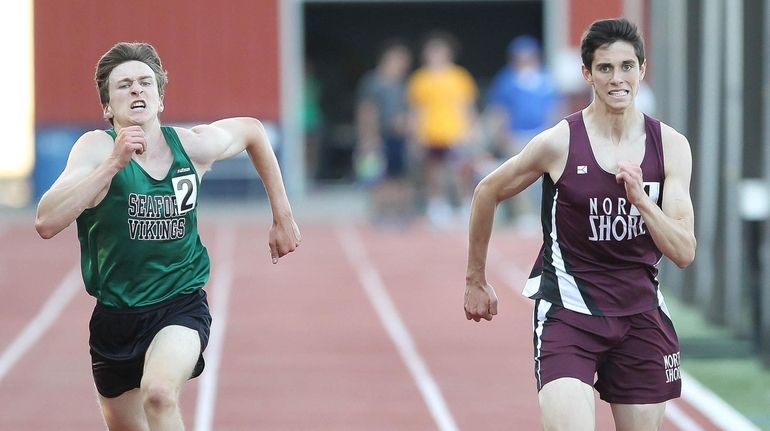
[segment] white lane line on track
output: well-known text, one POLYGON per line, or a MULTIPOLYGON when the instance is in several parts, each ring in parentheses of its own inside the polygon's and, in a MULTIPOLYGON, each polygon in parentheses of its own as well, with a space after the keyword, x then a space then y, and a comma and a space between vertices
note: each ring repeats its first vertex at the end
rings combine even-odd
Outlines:
POLYGON ((79 267, 75 266, 71 269, 54 290, 37 314, 26 326, 0 356, 0 383, 22 356, 36 344, 49 328, 58 318, 62 311, 69 303, 82 285, 80 277, 79 267))
POLYGON ((717 426, 726 431, 760 431, 760 428, 755 425, 744 416, 707 388, 703 386, 692 376, 683 371, 681 372, 682 384, 682 398, 717 426))
POLYGON ((676 401, 672 400, 666 403, 665 415, 680 431, 704 431, 704 429, 698 425, 695 421, 682 410, 679 407, 676 401))
POLYGON ((363 244, 353 227, 338 227, 336 233, 348 260, 353 267, 357 271, 359 280, 382 323, 415 381, 422 396, 427 405, 440 431, 457 431, 458 428, 449 410, 438 385, 418 352, 414 342, 406 326, 387 292, 386 288, 379 274, 367 257, 363 244))
POLYGON ((217 232, 218 243, 216 248, 218 252, 215 267, 212 267, 213 279, 207 292, 212 294, 210 299, 211 313, 213 320, 210 333, 209 342, 206 352, 206 368, 200 379, 196 404, 195 431, 212 431, 217 394, 218 375, 221 361, 228 316, 229 300, 233 277, 233 263, 236 238, 234 227, 220 227, 217 232))

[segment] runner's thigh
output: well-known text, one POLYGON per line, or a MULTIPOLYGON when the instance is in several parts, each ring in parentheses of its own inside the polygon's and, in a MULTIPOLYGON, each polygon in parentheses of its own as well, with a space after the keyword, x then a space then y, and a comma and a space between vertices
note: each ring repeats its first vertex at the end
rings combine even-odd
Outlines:
POLYGON ((194 368, 201 353, 201 342, 198 332, 190 328, 177 325, 171 325, 164 328, 158 332, 151 343, 146 355, 142 383, 143 387, 148 383, 170 384, 178 388, 192 376, 194 368))
POLYGON ((594 391, 591 386, 575 378, 559 378, 544 385, 538 394, 542 419, 545 431, 595 431, 595 406, 594 391))
POLYGON ((665 403, 659 403, 657 404, 612 404, 611 406, 614 419, 616 426, 616 431, 655 431, 659 430, 663 422, 665 407, 665 403))

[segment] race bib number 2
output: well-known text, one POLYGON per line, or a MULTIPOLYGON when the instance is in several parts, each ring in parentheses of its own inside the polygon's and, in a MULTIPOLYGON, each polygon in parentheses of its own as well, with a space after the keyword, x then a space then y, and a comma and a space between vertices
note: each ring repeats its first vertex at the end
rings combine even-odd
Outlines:
POLYGON ((181 215, 195 208, 197 200, 197 188, 196 179, 194 174, 171 178, 176 200, 177 211, 181 215))

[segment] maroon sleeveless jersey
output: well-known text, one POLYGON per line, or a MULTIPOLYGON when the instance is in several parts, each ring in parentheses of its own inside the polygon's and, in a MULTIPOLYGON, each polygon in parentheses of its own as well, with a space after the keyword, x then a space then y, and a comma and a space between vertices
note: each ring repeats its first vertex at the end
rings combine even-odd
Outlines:
MULTIPOLYGON (((525 294, 535 299, 540 298, 574 311, 592 315, 619 316, 636 314, 654 309, 664 304, 657 280, 658 264, 662 255, 656 246, 637 208, 628 202, 623 184, 617 184, 614 174, 603 170, 594 157, 581 111, 566 117, 570 130, 569 152, 563 174, 555 184, 547 173, 543 179, 542 206, 541 215, 544 243, 525 290, 525 294)), ((645 115, 646 142, 644 156, 641 165, 645 191, 660 207, 665 176, 660 121, 645 115)))

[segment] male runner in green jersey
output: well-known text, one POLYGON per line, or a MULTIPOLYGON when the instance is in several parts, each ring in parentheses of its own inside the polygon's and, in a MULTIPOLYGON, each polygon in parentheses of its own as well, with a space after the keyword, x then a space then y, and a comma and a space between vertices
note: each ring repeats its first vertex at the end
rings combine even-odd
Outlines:
POLYGON ((197 194, 201 177, 215 162, 247 151, 266 188, 274 218, 268 239, 273 263, 299 246, 301 237, 282 183, 281 172, 262 124, 254 118, 229 118, 190 128, 162 127, 159 119, 167 77, 155 49, 147 43, 119 43, 102 56, 96 67, 96 81, 105 116, 114 128, 87 132, 73 145, 65 170, 39 201, 35 229, 44 238, 51 238, 76 220, 81 248, 81 268, 87 292, 98 299, 90 323, 90 346, 93 373, 104 418, 110 430, 183 430, 179 405, 180 391, 185 381, 203 372, 202 353, 208 341, 210 320, 204 287, 209 275, 209 257, 197 234, 197 194))

